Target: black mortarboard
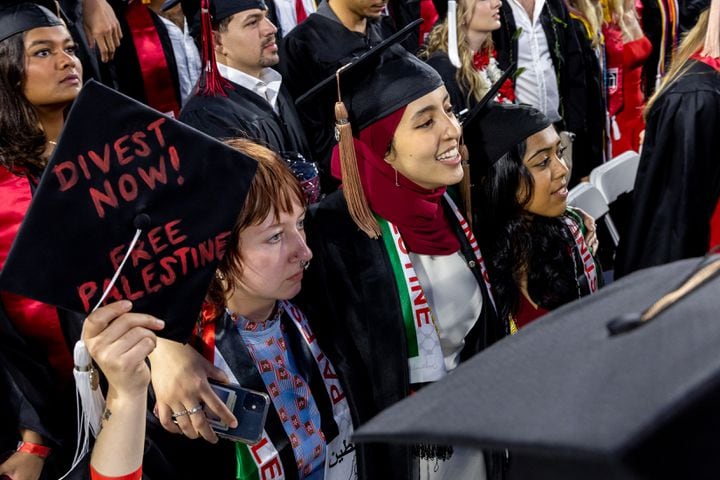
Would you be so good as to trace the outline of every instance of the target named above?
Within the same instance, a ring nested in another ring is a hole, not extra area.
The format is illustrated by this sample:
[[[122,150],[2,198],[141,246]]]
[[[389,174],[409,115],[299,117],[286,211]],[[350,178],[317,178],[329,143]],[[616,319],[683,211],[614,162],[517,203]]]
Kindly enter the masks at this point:
[[[57,12],[57,4],[51,0],[44,2],[13,1],[6,5],[0,6],[0,42],[14,35],[34,28],[60,26],[65,25],[54,12]]]
[[[92,81],[84,87],[72,108],[56,149],[47,167],[0,276],[0,288],[70,310],[88,313],[96,305],[121,262],[139,228],[141,233],[106,302],[126,298],[134,301],[134,311],[151,314],[166,321],[162,336],[184,341],[190,334],[217,263],[226,248],[236,248],[226,242],[239,214],[256,167],[256,162],[224,144],[100,84]]]
[[[422,23],[423,19],[417,19],[376,45],[363,52],[341,68],[341,80],[343,93],[353,92],[366,78],[370,77],[381,61],[381,57],[391,48],[398,54],[402,54],[403,48],[397,45],[405,39]],[[320,82],[312,88],[297,98],[296,104],[300,105],[325,93],[332,95],[336,88],[338,78],[333,74]]]
[[[531,106],[525,105],[502,104],[489,100],[495,96],[487,94],[484,98],[488,102],[480,102],[467,116],[463,122],[463,130],[464,140],[469,152],[472,167],[484,171],[521,142],[532,135],[546,128],[552,124],[546,116]],[[504,80],[502,79],[494,84],[499,87]]]
[[[335,106],[336,130],[344,194],[351,216],[360,229],[374,239],[380,235],[379,226],[369,207],[361,184],[354,144],[353,133],[357,134],[366,128],[417,99],[444,85],[442,79],[434,69],[398,45],[420,22],[416,21],[341,68],[332,76],[326,79],[298,99],[297,104],[320,95],[319,102],[321,106],[327,102],[325,96],[334,86],[337,94]]]
[[[208,12],[211,23],[215,25],[226,18],[240,12],[252,9],[259,9],[266,10],[267,6],[264,0],[209,0],[209,5]],[[201,0],[181,0],[183,11],[187,19],[192,35],[199,34],[201,23]]]
[[[466,445],[489,450],[510,450],[510,479],[702,479],[717,478],[720,467],[720,443],[716,440],[720,427],[720,355],[720,323],[716,321],[720,304],[720,256],[716,255],[699,264],[696,258],[637,272],[584,299],[558,309],[484,351],[457,368],[452,374],[383,412],[358,430],[355,438],[359,441]],[[665,295],[675,285],[680,287]]]

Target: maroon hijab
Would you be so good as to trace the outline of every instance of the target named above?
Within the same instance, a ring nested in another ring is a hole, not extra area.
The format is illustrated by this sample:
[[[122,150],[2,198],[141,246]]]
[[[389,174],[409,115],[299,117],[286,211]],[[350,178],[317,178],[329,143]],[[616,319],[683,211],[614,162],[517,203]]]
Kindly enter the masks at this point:
[[[396,171],[384,158],[392,141],[396,129],[405,111],[403,107],[363,129],[354,143],[363,190],[370,208],[373,212],[397,226],[408,250],[413,253],[432,255],[448,255],[458,251],[460,244],[449,223],[442,204],[442,199],[447,187],[429,190],[419,186]],[[331,165],[332,174],[337,178],[341,177],[338,145],[333,150]]]

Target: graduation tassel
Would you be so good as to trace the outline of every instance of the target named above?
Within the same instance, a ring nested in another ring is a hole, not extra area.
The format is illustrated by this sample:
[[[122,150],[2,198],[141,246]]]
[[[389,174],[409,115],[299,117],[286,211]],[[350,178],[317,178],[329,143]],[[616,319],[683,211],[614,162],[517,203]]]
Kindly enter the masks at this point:
[[[100,432],[103,412],[105,408],[105,400],[99,385],[99,372],[94,368],[92,359],[82,339],[76,342],[74,349],[74,367],[73,372],[76,388],[76,415],[78,420],[76,449],[70,469],[60,480],[68,476],[89,451],[90,441],[90,436],[96,438]],[[150,217],[144,213],[137,216],[134,220],[135,233],[123,259],[101,297],[92,310],[91,313],[97,310],[103,303],[114,286],[125,264],[144,230],[150,226]]]
[[[218,95],[227,96],[226,89],[234,89],[229,81],[223,77],[218,70],[214,48],[212,25],[212,20],[210,14],[210,0],[201,0],[201,76],[198,85],[198,94],[205,96],[214,96]]]
[[[473,223],[472,218],[471,191],[470,165],[469,162],[469,151],[463,142],[459,148],[462,160],[463,177],[460,183],[460,194],[463,201],[464,213],[468,223],[472,227]]]
[[[341,171],[342,187],[350,215],[358,227],[371,238],[375,239],[381,236],[380,228],[374,216],[370,210],[362,187],[354,145],[354,140],[347,110],[341,98],[340,81],[340,74],[349,64],[338,69],[336,73],[337,91],[338,100],[335,105],[336,131],[336,138],[338,142]]]
[[[448,12],[447,16],[448,26],[448,57],[453,66],[457,68],[461,68],[461,63],[458,52],[457,29],[457,4],[455,0],[448,0]]]

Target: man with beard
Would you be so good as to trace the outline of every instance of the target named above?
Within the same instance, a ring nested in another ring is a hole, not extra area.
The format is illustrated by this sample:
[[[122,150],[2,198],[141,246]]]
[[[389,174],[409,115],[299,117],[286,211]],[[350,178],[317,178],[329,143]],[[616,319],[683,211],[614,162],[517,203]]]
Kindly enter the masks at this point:
[[[339,68],[369,49],[375,46],[392,33],[420,17],[419,2],[376,0],[323,0],[319,5],[317,11],[290,32],[283,40],[283,56],[279,68],[287,82],[288,89],[296,101],[304,94],[335,72]],[[337,181],[330,177],[329,165],[332,149],[335,144],[333,106],[335,101],[333,95],[316,95],[311,103],[298,102],[297,106],[306,134],[319,165],[324,192],[329,193],[337,187]],[[418,28],[401,45],[414,52],[418,44]]]
[[[288,159],[296,158],[298,154],[309,160],[307,142],[292,101],[283,86],[281,75],[271,67],[279,63],[278,48],[275,35],[278,30],[267,17],[268,10],[263,0],[212,0],[210,4],[209,14],[212,31],[201,32],[203,66],[199,88],[181,111],[180,120],[215,138],[222,139],[238,137],[248,138],[266,145]],[[196,27],[200,25],[199,0],[182,3],[186,14]]]

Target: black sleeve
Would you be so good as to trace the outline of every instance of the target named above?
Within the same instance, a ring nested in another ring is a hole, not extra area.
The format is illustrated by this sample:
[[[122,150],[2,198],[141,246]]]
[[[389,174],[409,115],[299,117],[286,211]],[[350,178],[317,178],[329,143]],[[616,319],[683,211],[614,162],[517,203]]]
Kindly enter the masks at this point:
[[[665,94],[653,107],[647,123],[646,135],[633,195],[633,209],[628,230],[620,244],[616,261],[616,277],[639,269],[705,254],[709,245],[710,221],[720,195],[720,164],[717,160],[717,126],[720,122],[720,94],[705,91]]]

